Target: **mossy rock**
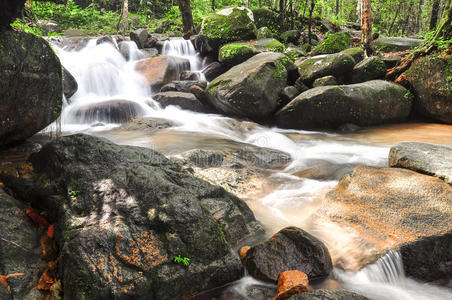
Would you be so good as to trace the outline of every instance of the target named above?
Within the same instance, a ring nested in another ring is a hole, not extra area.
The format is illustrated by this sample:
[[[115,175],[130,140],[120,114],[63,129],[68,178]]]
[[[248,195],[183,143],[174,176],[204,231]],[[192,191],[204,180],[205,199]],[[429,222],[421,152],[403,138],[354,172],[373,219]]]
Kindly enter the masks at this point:
[[[273,33],[272,32],[269,28],[264,26],[264,27],[259,28],[257,31],[257,37],[258,39],[271,38],[273,37]]]
[[[219,61],[223,63],[226,66],[231,67],[241,63],[252,57],[256,52],[254,48],[247,43],[230,43],[232,44],[227,44],[221,47],[219,53]]]
[[[274,52],[278,52],[283,53],[285,52],[285,48],[284,44],[283,44],[277,40],[272,38],[269,38],[265,39],[260,39],[254,42],[253,45],[255,48],[259,53],[264,52],[269,52],[267,51]]]
[[[330,75],[331,76],[327,76],[320,78],[316,79],[313,84],[313,87],[325,86],[329,86],[336,85],[338,84],[336,79],[335,77]]]
[[[285,32],[280,35],[280,40],[286,44],[291,43],[295,44],[297,45],[301,36],[300,32],[297,30],[290,30]]]
[[[436,53],[420,59],[414,62],[410,68],[404,75],[405,79],[409,82],[415,95],[415,109],[423,115],[448,124],[452,124],[452,56],[446,56]]]
[[[351,43],[351,38],[349,34],[345,33],[336,33],[330,35],[317,46],[313,49],[313,55],[330,54],[336,53],[344,50],[350,47]]]
[[[363,48],[359,47],[355,47],[353,48],[349,48],[342,51],[339,53],[344,53],[350,55],[354,58],[355,62],[357,63],[361,62],[364,58],[364,52]]]
[[[283,52],[293,60],[295,60],[299,58],[307,56],[306,55],[306,54],[302,49],[292,45],[291,45],[287,47],[285,52]]]
[[[396,52],[414,49],[422,43],[422,39],[411,38],[399,37],[380,37],[373,41],[372,46],[377,50],[383,52]]]
[[[246,9],[232,8],[225,12],[221,11],[209,15],[203,19],[200,34],[206,36],[211,47],[218,49],[218,47],[224,44],[236,41],[244,40],[248,40],[256,38],[256,27],[252,19],[249,15],[250,11]]]
[[[280,27],[279,25],[278,18],[278,14],[266,8],[257,8],[259,9],[255,9],[251,12],[253,12],[255,24],[258,28],[265,27],[269,28],[272,32],[278,32]]]
[[[353,70],[352,75],[352,83],[358,83],[376,79],[379,79],[384,77],[386,73],[386,66],[383,60],[376,56],[372,56],[374,57],[369,57],[365,59],[356,65]]]

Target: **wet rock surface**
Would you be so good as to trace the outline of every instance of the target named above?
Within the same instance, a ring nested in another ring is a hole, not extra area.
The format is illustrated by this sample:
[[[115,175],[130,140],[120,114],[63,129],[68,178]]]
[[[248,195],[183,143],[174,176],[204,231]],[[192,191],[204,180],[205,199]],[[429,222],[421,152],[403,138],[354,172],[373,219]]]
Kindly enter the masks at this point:
[[[395,52],[408,50],[413,49],[421,44],[422,39],[409,38],[399,37],[380,37],[375,40],[372,44],[374,48],[380,51],[385,52]]]
[[[57,118],[61,112],[63,92],[62,75],[62,65],[48,43],[43,39],[31,34],[13,31],[5,31],[0,33],[0,100],[0,147],[24,140],[43,129]]]
[[[383,60],[379,57],[373,56],[374,57],[369,57],[365,59],[360,62],[353,68],[352,75],[352,82],[355,83],[384,78],[386,71],[386,66]]]
[[[170,91],[168,92],[162,92],[157,94],[152,97],[156,101],[164,108],[171,105],[177,106],[183,109],[189,110],[197,112],[202,112],[206,113],[212,110],[199,101],[194,94],[181,92]]]
[[[301,229],[294,227],[287,227],[278,232],[266,241],[251,247],[246,253],[245,257],[242,262],[253,277],[266,281],[275,282],[278,280],[278,276],[283,272],[289,270],[297,270],[307,274],[309,279],[312,280],[327,277],[332,269],[332,262],[327,248],[321,241]]]
[[[295,270],[288,270],[290,271],[285,271],[280,274],[278,278],[277,295],[272,300],[283,300],[288,298],[294,295],[303,293],[309,291],[309,284],[308,277],[305,273]]]
[[[350,85],[332,86],[319,87],[311,89],[301,94],[280,110],[275,115],[276,124],[283,128],[307,129],[312,128],[330,128],[334,129],[346,123],[351,123],[363,126],[382,124],[406,120],[411,112],[412,102],[412,98],[408,90],[400,85],[390,82],[378,80],[363,83]]]
[[[420,173],[437,177],[452,185],[452,147],[423,143],[405,142],[397,145],[391,148],[389,156],[389,166],[409,169]]]
[[[116,145],[106,140],[84,135],[75,135],[61,138],[44,146],[40,152],[32,155],[31,160],[37,176],[33,179],[33,186],[27,191],[21,189],[20,193],[48,211],[49,218],[55,221],[55,236],[62,250],[59,260],[62,266],[59,272],[64,288],[65,297],[76,299],[87,297],[91,299],[123,298],[170,299],[189,297],[198,292],[230,282],[241,277],[241,265],[239,259],[229,251],[241,240],[261,230],[252,213],[244,202],[222,189],[194,177],[160,154],[152,150],[142,148]],[[179,255],[191,259],[189,266],[184,266],[173,261]]]
[[[124,100],[111,100],[102,102],[89,104],[74,108],[74,113],[81,123],[105,122],[110,123],[116,123],[118,124],[127,122],[140,115],[144,114],[143,108],[137,103],[132,101]]]
[[[292,296],[287,300],[369,300],[368,298],[350,291],[342,290],[314,290],[316,291],[308,292]]]

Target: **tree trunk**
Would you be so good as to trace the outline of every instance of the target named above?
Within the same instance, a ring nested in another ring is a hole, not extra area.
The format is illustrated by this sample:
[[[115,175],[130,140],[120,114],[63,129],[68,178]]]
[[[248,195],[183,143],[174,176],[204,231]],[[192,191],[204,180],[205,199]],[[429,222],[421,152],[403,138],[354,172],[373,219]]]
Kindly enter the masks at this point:
[[[212,11],[215,11],[215,7],[216,9],[215,4],[215,0],[212,0],[211,5],[212,5],[211,8],[212,6]]]
[[[366,57],[370,55],[372,51],[371,49],[372,33],[372,19],[371,4],[371,0],[364,0],[362,1],[362,5],[361,32],[361,42],[365,52]]]
[[[118,30],[124,34],[125,36],[127,29],[128,31],[128,0],[122,0],[121,7],[121,12],[118,21],[117,26]]]
[[[315,6],[315,0],[311,0],[311,5],[309,11],[308,29],[308,39],[309,49],[310,51],[311,41],[311,34],[312,20],[312,16]]]
[[[262,0],[259,0],[259,8],[262,8]]]
[[[400,10],[402,5],[402,2],[400,1],[395,13],[393,20],[391,23],[389,28],[387,32],[388,32],[388,35],[391,35],[392,29],[398,16]]]
[[[439,7],[440,5],[440,0],[434,0],[432,7],[432,11],[430,21],[430,30],[432,30],[436,27],[438,18]],[[447,6],[447,3],[446,4]]]
[[[435,39],[437,39],[442,36],[444,40],[448,40],[448,39],[452,38],[452,0],[446,0],[445,3],[443,13],[435,33]]]
[[[194,33],[194,28],[192,12],[190,4],[190,0],[178,0],[180,10],[182,19],[184,33],[184,37],[185,39],[189,39],[191,35],[195,34]]]
[[[340,1],[338,0],[336,0],[336,6],[335,15],[338,16],[339,16],[339,9]]]
[[[285,7],[286,5],[285,0],[280,0],[279,3],[279,21],[281,30],[284,30],[285,14]]]

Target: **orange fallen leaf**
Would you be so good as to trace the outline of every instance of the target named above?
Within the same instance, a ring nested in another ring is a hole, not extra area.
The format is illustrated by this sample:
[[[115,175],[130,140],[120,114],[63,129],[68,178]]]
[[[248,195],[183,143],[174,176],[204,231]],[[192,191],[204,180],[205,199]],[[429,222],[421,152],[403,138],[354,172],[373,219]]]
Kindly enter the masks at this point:
[[[31,209],[27,209],[26,212],[26,213],[32,221],[36,227],[45,228],[46,228],[49,226],[49,222],[43,217],[39,215],[37,211]]]
[[[9,294],[11,294],[11,290],[9,285],[6,280],[7,279],[11,277],[19,276],[23,276],[25,274],[23,273],[12,273],[14,274],[4,275],[0,275],[0,282],[5,288]]]
[[[47,236],[52,239],[54,238],[54,224],[53,224],[49,225],[49,226],[47,230]]]

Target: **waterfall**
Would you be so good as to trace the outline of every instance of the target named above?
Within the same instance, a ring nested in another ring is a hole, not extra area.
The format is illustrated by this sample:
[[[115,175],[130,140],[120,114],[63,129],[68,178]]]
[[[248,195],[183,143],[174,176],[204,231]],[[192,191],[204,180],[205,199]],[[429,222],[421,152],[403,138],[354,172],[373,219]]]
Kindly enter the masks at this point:
[[[173,39],[165,41],[162,50],[162,55],[173,56],[184,58],[190,60],[190,68],[191,72],[199,73],[200,80],[205,80],[204,74],[201,71],[202,67],[202,63],[201,59],[199,55],[196,51],[191,41],[183,39]]]

